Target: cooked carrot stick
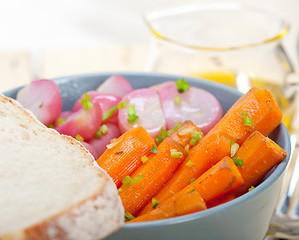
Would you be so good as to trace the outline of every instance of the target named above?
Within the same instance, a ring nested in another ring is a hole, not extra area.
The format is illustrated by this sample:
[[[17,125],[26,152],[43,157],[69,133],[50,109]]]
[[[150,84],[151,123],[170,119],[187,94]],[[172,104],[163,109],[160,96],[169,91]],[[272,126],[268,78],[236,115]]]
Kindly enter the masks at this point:
[[[145,129],[141,127],[133,128],[122,135],[114,142],[107,146],[107,148],[103,154],[98,158],[97,162],[110,176],[118,188],[121,184],[121,180],[126,176],[131,174],[135,170],[142,164],[141,157],[148,156],[151,149],[155,144],[154,140],[153,140]]]
[[[139,181],[134,184],[124,185],[119,189],[119,193],[124,207],[126,211],[133,215],[143,207],[161,188],[170,177],[177,168],[180,165],[187,155],[187,153],[183,147],[179,144],[170,138],[166,138],[157,148],[157,153],[153,153],[149,156],[148,160],[145,164],[141,166],[132,174],[131,179],[139,178]]]
[[[203,134],[201,130],[191,121],[185,121],[180,127],[169,136],[171,138],[180,144],[184,147],[190,149],[194,146],[203,138]]]
[[[241,145],[250,134],[256,130],[257,130],[267,135],[277,127],[281,121],[282,115],[270,92],[253,88],[246,94],[241,97],[228,111],[225,115],[211,130],[194,148],[190,150],[189,155],[183,164],[179,168],[170,180],[166,184],[157,195],[156,198],[162,201],[168,198],[188,185],[190,179],[196,179],[214,164],[224,157],[230,155],[230,146],[229,142],[233,141]],[[193,167],[186,167],[186,163],[191,161]]]
[[[243,194],[247,192],[251,186],[255,186],[274,166],[282,161],[287,155],[284,149],[283,149],[277,144],[269,138],[264,136],[260,133],[256,131],[246,140],[236,153],[234,157],[238,159],[242,159],[244,167],[239,167],[239,170],[244,180],[244,184],[233,191],[234,194],[238,196]]]
[[[179,197],[187,193],[195,190],[199,192],[203,198],[206,203],[208,203],[215,199],[220,197],[231,191],[244,183],[243,179],[238,169],[231,158],[226,156],[220,161],[203,174],[197,179],[191,183],[183,189],[164,201],[156,197],[157,201],[163,202],[167,203],[171,201],[175,201]],[[147,206],[148,207],[141,210],[140,215],[144,214],[150,210],[152,210]]]
[[[193,191],[179,197],[174,201],[170,202],[166,204],[163,204],[156,209],[153,210],[149,212],[148,213],[138,217],[129,222],[129,223],[133,222],[150,221],[168,218],[178,216],[185,215],[187,214],[196,212],[207,209],[206,205],[203,199],[199,193],[198,191]]]
[[[263,135],[268,136],[280,123],[282,119],[282,114],[278,106],[272,96],[270,92],[266,90],[260,90],[256,88],[252,88],[248,93],[244,95],[229,109],[225,115],[211,130],[208,134],[215,132],[220,130],[224,136],[240,145],[246,140],[249,135],[255,131],[260,131]]]
[[[194,147],[190,150],[188,156],[172,176],[158,193],[155,197],[161,202],[172,196],[172,195],[181,190],[190,183],[190,180],[196,179],[213,165],[217,163],[221,159],[229,154],[231,150],[231,146],[228,140],[217,133],[213,133],[215,134],[210,134],[209,138],[205,137]],[[142,211],[147,211],[151,210],[151,205],[149,202],[146,207]]]
[[[233,193],[230,192],[212,201],[207,204],[207,208],[211,208],[225,203],[230,201],[238,197],[233,194]]]

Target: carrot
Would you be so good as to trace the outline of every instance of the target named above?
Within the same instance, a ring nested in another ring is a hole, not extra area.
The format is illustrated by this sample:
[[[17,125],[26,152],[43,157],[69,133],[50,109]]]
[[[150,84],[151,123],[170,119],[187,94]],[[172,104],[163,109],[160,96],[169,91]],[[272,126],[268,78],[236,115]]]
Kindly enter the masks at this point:
[[[207,208],[211,208],[225,203],[230,201],[236,198],[237,198],[234,194],[230,192],[231,193],[228,193],[212,201],[207,204]]]
[[[155,144],[154,140],[153,140],[145,129],[141,127],[133,128],[122,135],[114,142],[107,146],[107,148],[103,154],[99,157],[97,161],[98,165],[106,171],[110,176],[113,180],[117,187],[120,187],[121,181],[125,176],[130,175],[134,171],[142,164],[141,157],[148,156],[151,149]]]
[[[203,136],[203,134],[201,130],[191,121],[185,121],[177,130],[172,133],[168,136],[180,144],[184,147],[188,149],[190,149],[194,146],[200,141]]]
[[[171,176],[187,155],[187,153],[182,146],[170,138],[166,138],[157,148],[157,152],[150,155],[147,162],[141,166],[132,174],[131,179],[139,179],[139,181],[134,184],[128,183],[119,189],[119,193],[124,207],[126,211],[133,215],[141,209],[145,204],[151,200],[154,195],[158,192],[165,183]]]
[[[231,191],[244,183],[243,179],[238,169],[231,158],[226,156],[220,161],[203,174],[197,179],[191,183],[183,189],[164,201],[167,203],[171,201],[175,201],[179,197],[195,190],[199,192],[206,203],[208,203],[215,199],[220,197]],[[146,205],[147,208],[142,209],[140,215],[144,214],[150,210]],[[160,200],[162,203],[164,202]],[[159,201],[159,199],[156,200]]]
[[[282,119],[282,114],[278,106],[272,96],[270,92],[266,90],[260,90],[256,88],[252,88],[248,93],[244,95],[229,109],[225,115],[211,130],[208,134],[219,131],[221,131],[224,136],[240,145],[246,140],[249,135],[255,131],[260,131],[263,135],[268,136],[280,123]]]
[[[196,179],[213,165],[225,156],[230,156],[230,146],[229,142],[233,141],[241,145],[250,134],[257,130],[266,135],[267,135],[277,127],[282,119],[282,115],[270,92],[253,88],[246,94],[241,97],[228,111],[225,115],[210,131],[195,147],[190,150],[189,155],[170,180],[166,184],[157,195],[156,198],[162,201],[168,198],[188,185],[190,179]],[[192,162],[192,167],[187,167],[186,164]],[[146,208],[150,209],[147,205]]]
[[[149,212],[130,221],[129,223],[133,222],[150,221],[168,218],[178,216],[184,215],[200,211],[207,209],[206,205],[203,199],[199,193],[198,191],[193,191],[179,197],[174,201],[170,202],[166,204],[163,204],[156,209],[153,210]]]
[[[242,159],[244,167],[239,167],[239,170],[244,180],[244,184],[233,191],[234,194],[238,196],[243,194],[247,192],[251,186],[255,186],[274,166],[282,161],[287,155],[284,149],[283,149],[277,144],[273,141],[267,137],[263,136],[261,133],[256,131],[246,140],[236,153],[234,157],[238,159]]]
[[[172,196],[172,195],[181,190],[191,182],[189,181],[197,178],[224,157],[228,155],[231,150],[231,146],[228,140],[217,133],[213,134],[210,134],[209,138],[205,137],[194,147],[190,150],[188,156],[172,176],[158,193],[155,197],[161,202]],[[151,205],[149,202],[146,207],[141,211],[147,211],[151,210]]]

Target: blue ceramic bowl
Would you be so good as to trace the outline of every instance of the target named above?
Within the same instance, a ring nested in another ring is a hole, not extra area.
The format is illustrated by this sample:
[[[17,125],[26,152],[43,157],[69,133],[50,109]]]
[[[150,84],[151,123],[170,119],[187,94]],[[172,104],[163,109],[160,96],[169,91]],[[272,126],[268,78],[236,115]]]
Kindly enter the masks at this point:
[[[284,174],[289,158],[287,157],[267,175],[263,182],[254,189],[240,197],[222,205],[200,212],[164,220],[140,223],[136,223],[126,224],[122,229],[108,237],[109,240],[123,239],[127,240],[140,239],[146,240],[161,239],[167,240],[184,239],[217,240],[221,239],[226,240],[259,240],[263,239],[267,231],[271,217],[278,199],[283,179]],[[95,89],[106,79],[110,76],[116,74],[122,75],[130,81],[134,88],[142,88],[166,81],[175,81],[181,78],[181,76],[149,73],[135,73],[113,72],[111,73],[104,73],[66,77],[55,79],[61,91],[63,102],[63,110],[70,110],[75,102],[81,94],[89,90]],[[191,85],[205,89],[215,95],[221,103],[224,112],[226,112],[231,106],[241,95],[237,90],[212,82],[186,77],[184,77]],[[279,127],[269,136],[287,151],[288,157],[290,153],[290,144],[288,131],[282,122]],[[14,89],[3,94],[15,98],[16,94],[19,89]]]

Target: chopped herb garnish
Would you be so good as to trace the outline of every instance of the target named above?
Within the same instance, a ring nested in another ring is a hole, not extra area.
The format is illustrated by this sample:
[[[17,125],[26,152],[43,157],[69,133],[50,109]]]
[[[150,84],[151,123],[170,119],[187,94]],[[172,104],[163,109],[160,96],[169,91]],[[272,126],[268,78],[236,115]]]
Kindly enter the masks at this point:
[[[141,159],[142,163],[145,163],[149,160],[147,156],[142,156]]]
[[[127,211],[125,211],[125,221],[129,221],[135,219],[135,217]]]
[[[52,123],[47,127],[50,128],[55,128],[54,124]]]
[[[180,103],[181,105],[181,100],[180,96],[175,96],[174,99],[174,103],[179,105]]]
[[[155,208],[159,205],[157,198],[152,198],[151,203],[152,201],[153,207],[152,206],[153,210]]]
[[[232,145],[236,143],[234,141],[230,141],[230,145]]]
[[[111,117],[117,110],[118,109],[117,106],[115,106],[111,108],[104,112],[103,111],[102,117],[102,121],[105,121]]]
[[[190,192],[189,190],[188,194],[194,192],[196,189],[195,185],[194,187]]]
[[[163,140],[169,136],[169,131],[165,130],[162,126],[160,132],[160,134],[156,137],[155,141],[156,139],[157,143],[161,143]]]
[[[58,118],[57,120],[57,124],[60,125],[61,125],[69,119],[66,118]]]
[[[115,154],[122,154],[124,152],[122,151],[117,151],[119,152],[115,152]]]
[[[127,101],[122,101],[118,103],[117,108],[120,109],[125,107],[129,102],[129,100],[125,100]]]
[[[43,101],[39,106],[39,108],[42,108],[44,104]]]
[[[182,136],[190,134],[193,134],[191,133],[195,130],[194,129],[193,127],[189,127],[184,129],[183,129],[178,132],[178,135]]]
[[[78,134],[76,136],[76,140],[83,142],[84,140],[82,136]]]
[[[136,114],[135,106],[133,105],[131,105],[127,107],[128,117],[128,119],[127,119],[130,124],[132,124],[139,118]]]
[[[89,95],[85,93],[84,96],[84,98],[78,101],[82,104],[83,109],[86,110],[93,108],[93,105],[91,101],[90,102],[90,97]]]
[[[247,113],[243,112],[242,111],[241,115],[243,119],[244,123],[243,121],[244,125],[248,126],[252,126],[253,125],[252,118],[248,118],[248,117]]]
[[[120,181],[125,185],[131,182],[132,179],[131,178],[129,175],[126,176]]]
[[[141,174],[139,175],[134,178],[133,177],[130,183],[130,185],[132,185],[136,184],[145,177],[143,176],[145,175]]]
[[[188,143],[185,148],[186,152],[188,153],[190,149],[190,145]]]
[[[190,178],[190,183],[194,182],[195,180],[193,177],[191,180]]]
[[[190,145],[195,146],[199,141],[200,140],[202,139],[203,135],[203,133],[201,132],[199,132],[195,131],[197,132],[192,132],[191,136]]]
[[[254,189],[256,187],[252,186],[247,190],[250,191]]]
[[[184,92],[190,88],[190,85],[184,80],[186,79],[181,78],[183,79],[181,79],[177,81],[176,80],[177,89],[179,93],[183,93]]]
[[[149,152],[152,153],[158,153],[158,150],[154,144],[153,144]]]
[[[186,163],[186,166],[191,167],[194,165],[194,162],[190,160]]]
[[[243,159],[238,158],[234,157],[232,159],[234,163],[236,166],[244,168],[244,166]]]
[[[103,134],[104,135],[108,133],[108,129],[107,125],[103,124],[97,131],[95,135],[95,138],[101,138]]]
[[[239,144],[237,143],[235,143],[231,145],[231,157],[233,157],[235,155],[239,148]]]
[[[183,153],[179,151],[176,150],[176,149],[172,149],[170,150],[171,154],[171,157],[174,158],[182,158],[183,157]]]
[[[197,142],[197,140],[192,138],[191,137],[189,144],[193,146],[195,146]]]

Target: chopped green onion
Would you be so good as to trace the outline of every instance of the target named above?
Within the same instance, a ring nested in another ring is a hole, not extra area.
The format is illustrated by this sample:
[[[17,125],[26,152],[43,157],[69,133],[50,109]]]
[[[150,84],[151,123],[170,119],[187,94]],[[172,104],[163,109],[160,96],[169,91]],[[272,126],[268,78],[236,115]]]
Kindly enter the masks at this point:
[[[117,151],[119,152],[115,152],[115,154],[120,154],[124,152],[122,151]]]
[[[233,157],[232,159],[234,163],[236,166],[244,168],[244,166],[243,159]]]
[[[178,123],[177,123],[173,129],[170,131],[174,131],[173,132],[178,130],[182,125],[182,123],[180,122]]]
[[[43,101],[39,106],[39,108],[42,108],[44,104]]]
[[[186,166],[191,167],[194,165],[194,162],[190,160],[186,163]]]
[[[84,141],[83,137],[78,134],[76,136],[76,140],[84,142],[82,141]]]
[[[125,100],[127,101],[122,101],[118,103],[117,108],[120,109],[125,107],[129,102],[129,100]]]
[[[154,144],[153,144],[149,152],[152,153],[158,153],[158,149],[156,148]]]
[[[153,210],[155,208],[159,205],[157,198],[152,198],[151,203],[152,201],[153,207],[152,206]]]
[[[194,192],[196,189],[195,185],[194,188],[190,191],[186,194],[188,194]]]
[[[232,145],[236,143],[234,141],[230,141],[230,145]]]
[[[177,89],[179,93],[183,93],[184,92],[190,88],[190,85],[184,80],[186,79],[181,78],[183,79],[181,79],[177,81],[176,80]]]
[[[129,221],[135,219],[135,217],[127,211],[125,211],[125,221]]]
[[[243,119],[244,123],[244,125],[248,126],[252,126],[253,125],[252,118],[248,118],[247,113],[243,112],[242,111],[241,115]]]
[[[145,175],[141,174],[139,175],[134,178],[133,177],[130,183],[130,185],[132,185],[136,184],[145,177],[143,176]]]
[[[126,176],[120,181],[125,185],[131,182],[132,179],[131,178],[129,175]]]
[[[55,128],[54,124],[52,123],[47,127],[50,128]]]
[[[198,131],[194,132],[191,134],[191,138],[197,140],[198,142],[201,138],[202,140],[203,134],[202,132],[196,132]]]
[[[101,138],[103,134],[104,135],[108,133],[108,129],[107,125],[103,124],[97,131],[95,135],[95,138]]]
[[[117,106],[115,106],[111,108],[104,112],[103,111],[102,117],[102,121],[105,121],[111,117],[117,110],[118,109]]]
[[[181,104],[181,100],[180,96],[175,96],[174,99],[174,103],[177,104]]]
[[[191,139],[189,143],[190,145],[195,146],[197,142],[197,140],[192,138]]]
[[[65,118],[58,118],[57,121],[58,125],[61,125],[69,119]]]
[[[195,180],[193,177],[191,180],[190,178],[190,183],[194,182]]]
[[[160,134],[154,139],[158,142],[156,143],[161,143],[163,140],[169,136],[169,131],[165,130],[162,126],[160,132]]]
[[[171,157],[174,158],[182,158],[183,157],[183,153],[179,151],[176,150],[176,149],[172,149],[170,150],[171,154]]]
[[[127,107],[128,115],[128,119],[127,119],[130,124],[132,124],[139,118],[136,114],[135,106],[133,105],[131,105]]]
[[[251,191],[256,187],[252,186],[247,190],[249,191]]]
[[[141,159],[142,163],[145,163],[149,160],[147,156],[142,156]]]
[[[239,148],[239,144],[237,143],[235,143],[231,145],[231,157],[233,157],[235,155]]]
[[[78,101],[82,104],[83,109],[86,110],[93,108],[93,105],[91,101],[90,102],[90,98],[89,95],[85,93],[84,96],[84,98]]]
[[[188,153],[190,149],[190,145],[188,143],[185,148],[186,152]]]

